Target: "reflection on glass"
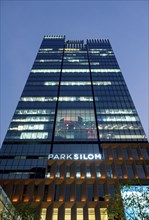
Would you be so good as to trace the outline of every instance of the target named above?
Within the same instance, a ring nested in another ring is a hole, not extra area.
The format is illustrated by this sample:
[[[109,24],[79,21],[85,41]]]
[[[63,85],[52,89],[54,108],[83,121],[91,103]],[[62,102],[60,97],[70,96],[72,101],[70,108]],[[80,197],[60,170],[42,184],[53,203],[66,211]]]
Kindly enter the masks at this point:
[[[95,118],[93,110],[89,111],[90,110],[73,110],[69,109],[71,110],[59,110],[57,116],[55,134],[55,139],[96,139],[97,137],[97,132],[96,127]]]

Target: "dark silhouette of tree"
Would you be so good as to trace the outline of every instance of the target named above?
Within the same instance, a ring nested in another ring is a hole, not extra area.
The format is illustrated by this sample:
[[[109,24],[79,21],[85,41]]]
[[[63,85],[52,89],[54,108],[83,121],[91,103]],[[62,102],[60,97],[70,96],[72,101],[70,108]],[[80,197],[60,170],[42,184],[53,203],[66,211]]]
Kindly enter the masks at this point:
[[[18,203],[14,205],[10,204],[5,204],[5,205],[2,215],[2,220],[34,220],[36,210],[36,206],[32,205],[34,204],[28,203]]]

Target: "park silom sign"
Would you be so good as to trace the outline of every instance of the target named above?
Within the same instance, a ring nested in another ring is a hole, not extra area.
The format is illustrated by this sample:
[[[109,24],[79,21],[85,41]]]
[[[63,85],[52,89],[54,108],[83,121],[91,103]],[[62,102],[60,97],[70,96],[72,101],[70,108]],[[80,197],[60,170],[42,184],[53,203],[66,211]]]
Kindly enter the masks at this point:
[[[48,157],[49,160],[100,160],[101,158],[101,154],[49,154]]]

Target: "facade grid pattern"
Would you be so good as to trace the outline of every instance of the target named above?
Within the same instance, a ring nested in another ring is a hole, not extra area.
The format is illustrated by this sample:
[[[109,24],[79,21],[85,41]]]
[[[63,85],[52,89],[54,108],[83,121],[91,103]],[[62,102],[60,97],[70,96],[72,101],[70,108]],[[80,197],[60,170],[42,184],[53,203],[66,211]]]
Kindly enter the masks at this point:
[[[102,220],[107,218],[104,211],[110,198],[109,195],[114,196],[115,192],[119,187],[119,183],[125,183],[129,180],[135,181],[140,180],[142,184],[147,185],[147,180],[149,177],[149,149],[147,139],[138,115],[110,43],[108,39],[95,39],[87,40],[85,44],[83,40],[65,40],[65,36],[45,36],[40,47],[11,122],[0,152],[0,174],[1,184],[12,202],[35,202],[40,208],[36,211],[45,219],[58,220],[69,219]],[[100,159],[94,160],[95,155],[101,155]],[[74,157],[80,157],[78,160],[71,159]]]

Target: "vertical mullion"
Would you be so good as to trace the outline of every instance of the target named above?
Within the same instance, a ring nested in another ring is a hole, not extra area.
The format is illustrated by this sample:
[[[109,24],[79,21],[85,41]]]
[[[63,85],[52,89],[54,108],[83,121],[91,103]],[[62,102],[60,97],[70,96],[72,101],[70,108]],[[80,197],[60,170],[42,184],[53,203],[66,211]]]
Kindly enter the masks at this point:
[[[54,122],[53,126],[52,139],[50,153],[51,155],[53,151],[54,138],[56,123],[57,114],[58,108],[59,97],[60,91],[61,80],[62,74],[63,64],[64,56],[65,44],[64,42],[62,57],[61,65],[61,69],[59,78],[59,82],[57,96],[56,106],[55,109],[56,107],[55,112]]]
[[[92,93],[93,101],[94,110],[95,118],[97,132],[97,136],[99,149],[99,152],[102,153],[102,150],[100,146],[100,140],[99,133],[98,124],[97,115],[96,108],[95,99],[94,92],[93,83],[91,71],[90,58],[89,59],[88,45],[86,45],[87,55],[89,67],[90,78],[91,84]]]

